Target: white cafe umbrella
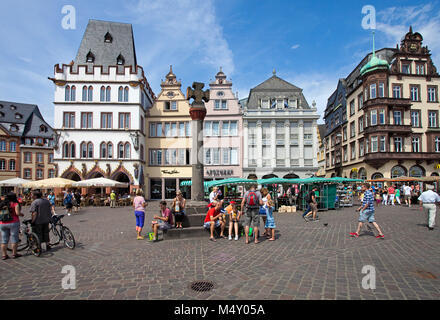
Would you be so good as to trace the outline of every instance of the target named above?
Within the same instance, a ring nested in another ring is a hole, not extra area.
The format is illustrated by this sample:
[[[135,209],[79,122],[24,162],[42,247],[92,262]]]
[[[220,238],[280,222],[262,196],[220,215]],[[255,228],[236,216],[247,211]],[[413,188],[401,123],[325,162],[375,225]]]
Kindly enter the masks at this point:
[[[101,177],[100,178],[96,178],[87,180],[79,181],[72,184],[73,187],[108,187],[123,188],[128,187],[128,183],[124,183],[109,179]]]
[[[9,179],[0,181],[0,186],[3,187],[22,187],[23,184],[31,182],[32,181],[20,178],[11,178],[13,179]]]

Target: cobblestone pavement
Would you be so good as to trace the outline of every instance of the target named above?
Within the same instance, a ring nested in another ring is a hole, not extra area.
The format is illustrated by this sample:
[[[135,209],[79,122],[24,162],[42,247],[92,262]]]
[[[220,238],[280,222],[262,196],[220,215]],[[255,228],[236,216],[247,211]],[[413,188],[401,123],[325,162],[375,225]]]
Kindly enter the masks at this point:
[[[349,237],[349,232],[355,231],[358,215],[352,207],[337,211],[320,212],[320,221],[306,223],[299,213],[275,213],[277,241],[263,241],[259,244],[245,244],[242,238],[238,241],[219,240],[215,243],[208,241],[208,233],[205,239],[167,240],[154,243],[145,240],[136,240],[134,215],[131,208],[125,207],[113,209],[88,207],[71,217],[66,217],[62,220],[73,232],[77,241],[77,248],[73,251],[60,245],[38,258],[27,254],[20,258],[0,261],[0,299],[216,299],[415,299],[440,299],[440,228],[428,232],[425,215],[417,208],[397,207],[378,207],[375,217],[385,233],[385,239],[378,240],[366,231],[357,239]],[[76,269],[77,286],[75,290],[63,290],[61,285],[64,275],[61,271],[64,265],[73,265]],[[370,264],[376,268],[376,290],[362,289],[362,267]],[[207,280],[215,282],[215,288],[209,292],[197,293],[189,288],[190,283],[197,280]],[[158,210],[159,202],[149,202],[145,232],[150,230],[149,223]],[[420,272],[429,272],[439,278],[423,277]],[[28,215],[28,207],[23,210]]]

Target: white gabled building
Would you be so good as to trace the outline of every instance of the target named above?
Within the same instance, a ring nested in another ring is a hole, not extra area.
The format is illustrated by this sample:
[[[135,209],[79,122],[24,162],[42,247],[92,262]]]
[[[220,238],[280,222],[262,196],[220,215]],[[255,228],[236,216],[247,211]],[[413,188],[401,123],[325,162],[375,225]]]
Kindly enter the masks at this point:
[[[147,110],[153,103],[155,96],[148,83],[141,66],[137,65],[132,26],[128,24],[94,20],[90,20],[85,32],[75,60],[69,64],[55,65],[53,81],[55,85],[54,106],[55,104],[54,129],[59,133],[54,156],[58,176],[75,180],[83,180],[102,176],[112,179],[130,183],[130,193],[135,189],[143,187],[146,155],[145,150],[146,133],[144,124]],[[129,190],[119,190],[124,193]]]

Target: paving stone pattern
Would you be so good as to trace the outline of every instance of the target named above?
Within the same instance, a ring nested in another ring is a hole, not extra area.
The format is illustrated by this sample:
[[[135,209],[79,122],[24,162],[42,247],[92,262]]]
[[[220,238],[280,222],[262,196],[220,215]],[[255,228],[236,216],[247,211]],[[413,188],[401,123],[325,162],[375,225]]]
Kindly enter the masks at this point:
[[[440,296],[440,230],[427,231],[425,214],[416,207],[381,207],[376,210],[376,218],[385,233],[385,239],[379,240],[366,230],[358,239],[349,237],[349,232],[355,231],[358,215],[353,207],[320,213],[320,221],[306,223],[301,217],[301,213],[275,213],[277,240],[245,245],[243,237],[239,241],[220,239],[215,243],[208,240],[209,234],[204,239],[166,240],[153,243],[147,240],[136,240],[134,212],[132,208],[124,207],[114,209],[87,207],[70,217],[64,217],[63,222],[73,231],[78,245],[74,251],[59,245],[39,258],[29,255],[13,260],[0,261],[0,299],[177,299],[181,300],[198,299],[244,300],[267,299],[423,299],[438,300]],[[61,271],[64,265],[73,265],[76,269],[77,288],[73,290],[63,290],[61,284],[65,275]],[[376,290],[362,289],[362,267],[370,264],[376,268]],[[200,294],[190,289],[190,283],[199,280],[207,280],[215,283],[215,289]],[[158,214],[159,202],[148,202],[145,231],[150,231],[150,223],[154,214]],[[418,272],[431,272],[437,279],[422,277]],[[28,207],[23,212],[28,216]],[[64,212],[60,207],[58,213]]]

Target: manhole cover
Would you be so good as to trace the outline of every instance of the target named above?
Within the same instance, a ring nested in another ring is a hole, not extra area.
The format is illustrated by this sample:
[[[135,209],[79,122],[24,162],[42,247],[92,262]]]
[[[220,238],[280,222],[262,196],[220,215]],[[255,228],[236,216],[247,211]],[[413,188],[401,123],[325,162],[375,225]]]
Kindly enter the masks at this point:
[[[415,270],[415,274],[420,277],[424,279],[437,279],[437,276],[436,276],[430,272],[421,270],[417,270],[416,272]]]
[[[214,283],[209,281],[198,281],[191,283],[190,288],[195,291],[198,292],[206,292],[212,290],[214,287]]]

